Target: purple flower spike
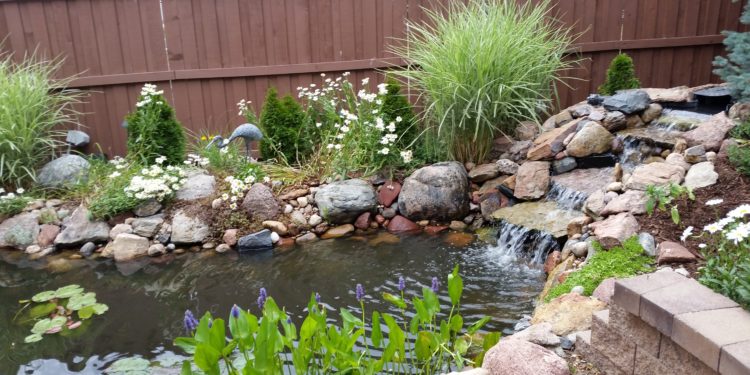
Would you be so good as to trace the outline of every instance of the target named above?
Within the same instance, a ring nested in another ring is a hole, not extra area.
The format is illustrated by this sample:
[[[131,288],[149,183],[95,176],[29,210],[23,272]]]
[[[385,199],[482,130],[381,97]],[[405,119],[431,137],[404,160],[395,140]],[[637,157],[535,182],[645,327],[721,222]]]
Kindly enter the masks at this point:
[[[431,288],[434,293],[437,293],[439,290],[439,285],[440,287],[439,281],[437,277],[433,277],[432,279],[432,283]]]
[[[231,311],[231,316],[235,318],[235,319],[239,318],[240,312],[240,311],[239,307],[235,304],[232,308]]]
[[[315,300],[317,304],[321,304],[321,298],[320,294],[316,292],[315,295]]]
[[[190,310],[186,310],[184,316],[184,322],[183,320],[185,330],[191,332],[195,331],[199,323]]]
[[[260,288],[260,294],[257,301],[258,305],[258,307],[262,310],[264,306],[267,299],[267,293],[265,288]]]
[[[361,303],[365,295],[365,292],[363,287],[361,284],[357,284],[356,287],[355,296],[356,294],[356,299]]]
[[[402,292],[405,290],[405,280],[402,275],[400,278],[399,276],[398,286],[398,290]]]
[[[287,325],[288,324],[291,324],[292,322],[292,321],[291,317],[288,316],[286,320]]]

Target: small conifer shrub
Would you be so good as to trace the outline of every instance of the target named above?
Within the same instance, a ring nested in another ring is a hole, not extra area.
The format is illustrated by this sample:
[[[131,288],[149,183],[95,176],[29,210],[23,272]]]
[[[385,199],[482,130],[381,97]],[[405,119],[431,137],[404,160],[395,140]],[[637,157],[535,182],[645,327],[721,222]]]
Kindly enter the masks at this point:
[[[301,106],[289,94],[279,99],[276,89],[269,88],[261,113],[260,124],[265,138],[261,142],[261,153],[264,159],[281,158],[288,162],[303,160],[312,151],[312,145],[308,135],[302,130],[305,122],[305,113]]]
[[[385,83],[385,95],[383,99],[382,112],[384,123],[399,122],[396,131],[399,137],[398,144],[406,148],[410,148],[419,135],[419,131],[412,107],[406,96],[401,93],[401,86],[396,80],[390,79]]]
[[[721,77],[729,86],[736,101],[743,102],[750,101],[750,32],[744,32],[724,31],[723,33],[726,37],[723,43],[726,47],[728,53],[727,57],[717,56],[714,61],[715,68],[714,73]],[[745,25],[750,25],[750,2],[745,7],[743,12],[740,18],[740,22]]]
[[[633,60],[630,56],[624,53],[619,53],[612,61],[607,71],[607,76],[603,85],[599,87],[599,93],[603,95],[613,95],[619,90],[634,89],[640,87],[640,82],[636,76]]]
[[[157,90],[156,85],[150,84],[145,84],[141,91],[135,110],[126,117],[128,137],[127,141],[128,151],[128,156],[136,161],[148,165],[154,164],[156,159],[162,156],[166,158],[165,164],[173,165],[182,163],[185,156],[185,137],[183,128],[176,118],[174,110],[166,101],[161,90]]]

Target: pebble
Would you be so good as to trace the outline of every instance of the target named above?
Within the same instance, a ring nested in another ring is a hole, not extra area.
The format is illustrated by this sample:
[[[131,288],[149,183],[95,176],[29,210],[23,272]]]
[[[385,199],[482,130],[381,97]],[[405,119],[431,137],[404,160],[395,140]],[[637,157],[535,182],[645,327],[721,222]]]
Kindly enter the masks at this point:
[[[280,239],[280,238],[279,234],[275,232],[271,232],[271,240],[273,244],[277,243]]]
[[[202,245],[203,250],[204,249],[212,249],[216,247],[216,244],[212,242],[208,242]]]
[[[88,257],[92,255],[96,249],[96,245],[92,242],[87,242],[87,243],[83,245],[79,251],[81,255],[85,256],[83,257]]]
[[[467,226],[468,225],[461,221],[451,221],[449,228],[456,231],[461,231],[465,230]]]
[[[308,222],[310,226],[314,227],[322,223],[323,220],[322,217],[316,214],[312,214],[308,221]]]
[[[176,245],[173,243],[171,243],[167,245],[166,248],[171,251],[176,249]],[[184,253],[184,250],[183,251]]]
[[[219,253],[224,253],[230,250],[232,248],[227,244],[219,244],[215,249],[216,252]]]
[[[219,198],[212,200],[211,207],[215,210],[220,209],[223,203],[223,200]]]
[[[298,200],[297,201],[299,206],[300,207],[304,208],[308,206],[308,199],[305,197],[300,197],[296,199]]]
[[[573,293],[581,295],[584,293],[584,289],[583,286],[577,285],[571,289],[571,293]]]
[[[289,214],[293,211],[293,207],[289,204],[286,204],[284,208],[284,212],[285,214]]]
[[[149,247],[148,250],[148,255],[153,257],[154,256],[159,256],[165,254],[166,252],[164,245],[163,245],[159,243],[158,244],[154,244]]]

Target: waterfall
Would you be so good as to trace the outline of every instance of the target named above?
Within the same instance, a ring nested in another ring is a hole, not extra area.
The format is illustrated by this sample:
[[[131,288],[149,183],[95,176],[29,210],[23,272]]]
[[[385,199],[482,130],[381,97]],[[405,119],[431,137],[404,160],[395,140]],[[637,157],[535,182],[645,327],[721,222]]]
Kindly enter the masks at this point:
[[[559,245],[552,235],[546,233],[501,221],[498,228],[498,233],[497,244],[489,249],[504,263],[507,260],[524,259],[528,259],[530,263],[539,265],[545,262],[547,254],[555,250],[559,250]]]
[[[641,164],[644,158],[643,153],[641,149],[642,141],[634,137],[624,137],[622,140],[623,146],[623,150],[620,155],[620,159],[619,161],[621,165],[624,169],[629,170],[633,169],[636,165]]]
[[[553,181],[551,188],[547,195],[547,200],[556,202],[560,207],[575,210],[579,210],[583,205],[588,197],[589,196],[585,193],[570,189]]]

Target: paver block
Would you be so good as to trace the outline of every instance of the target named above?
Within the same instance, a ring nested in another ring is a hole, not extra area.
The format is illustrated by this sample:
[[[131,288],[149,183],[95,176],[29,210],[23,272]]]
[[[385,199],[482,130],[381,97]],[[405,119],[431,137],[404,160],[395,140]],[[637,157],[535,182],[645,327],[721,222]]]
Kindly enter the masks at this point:
[[[662,365],[672,370],[672,373],[684,375],[714,375],[719,373],[715,371],[667,337],[662,337],[660,348],[659,359],[662,363]]]
[[[576,339],[576,345],[575,352],[582,356],[587,361],[591,363],[604,374],[613,375],[626,375],[626,373],[621,370],[604,355],[598,350],[591,345],[591,331],[584,331],[577,334]]]
[[[675,316],[672,332],[672,340],[715,370],[719,370],[719,359],[722,346],[750,340],[750,314],[741,307],[705,311],[682,314]]]
[[[661,271],[616,281],[614,293],[612,301],[630,313],[639,316],[640,312],[641,295],[648,292],[652,291],[686,280],[685,277],[671,271]]]
[[[684,313],[738,307],[737,303],[722,295],[716,293],[692,279],[682,279],[684,280],[646,293],[641,296],[640,309],[640,317],[645,321],[667,336],[671,336],[675,316]]]
[[[639,351],[644,352],[653,357],[657,357],[659,353],[659,345],[662,335],[654,328],[642,320],[637,316],[630,313],[618,305],[612,304],[609,309],[609,327],[636,345]]]
[[[684,374],[678,374],[672,371],[672,369],[666,367],[660,360],[638,347],[636,349],[634,369],[633,375],[653,375],[657,374],[662,375],[686,375]]]
[[[591,342],[593,348],[602,354],[618,368],[628,374],[632,374],[634,366],[636,345],[628,340],[609,327],[609,310],[603,310],[594,313],[592,321]]]
[[[722,375],[743,375],[750,374],[750,340],[734,344],[728,345],[723,347],[720,359],[719,370]]]

